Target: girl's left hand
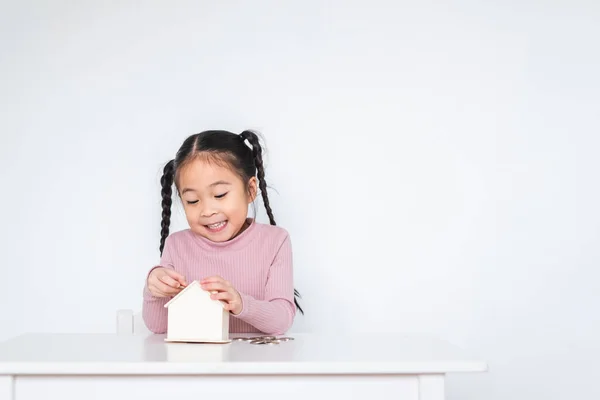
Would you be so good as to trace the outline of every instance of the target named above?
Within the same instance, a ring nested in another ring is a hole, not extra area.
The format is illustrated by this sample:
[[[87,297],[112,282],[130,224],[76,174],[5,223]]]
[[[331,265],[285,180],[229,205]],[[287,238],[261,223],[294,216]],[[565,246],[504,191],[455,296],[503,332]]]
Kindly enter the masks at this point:
[[[200,283],[202,288],[203,289],[210,292],[216,291],[219,293],[211,294],[211,299],[216,300],[220,300],[226,302],[225,309],[236,315],[242,312],[242,300],[238,291],[230,283],[219,276],[214,276],[203,279]]]

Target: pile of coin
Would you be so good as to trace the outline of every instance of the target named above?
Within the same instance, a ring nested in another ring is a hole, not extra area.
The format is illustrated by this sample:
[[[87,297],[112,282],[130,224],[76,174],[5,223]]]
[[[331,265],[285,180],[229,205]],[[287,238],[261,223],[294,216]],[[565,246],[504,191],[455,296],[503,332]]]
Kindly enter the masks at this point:
[[[239,337],[231,339],[234,341],[241,341],[248,342],[255,345],[269,345],[280,344],[278,343],[294,340],[294,338],[290,337],[286,337],[266,336],[257,336],[255,337]]]

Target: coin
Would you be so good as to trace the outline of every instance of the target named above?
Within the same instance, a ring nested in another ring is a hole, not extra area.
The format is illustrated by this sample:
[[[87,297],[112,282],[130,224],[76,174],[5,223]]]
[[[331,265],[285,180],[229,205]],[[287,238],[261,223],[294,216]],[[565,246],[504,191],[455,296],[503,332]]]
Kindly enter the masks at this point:
[[[259,345],[264,344],[280,344],[278,343],[294,340],[294,338],[290,337],[286,337],[266,336],[257,336],[253,337],[236,337],[231,340],[237,341],[241,341],[248,342]]]
[[[254,340],[250,341],[250,344],[259,345],[263,345],[268,343],[267,341],[261,340]]]

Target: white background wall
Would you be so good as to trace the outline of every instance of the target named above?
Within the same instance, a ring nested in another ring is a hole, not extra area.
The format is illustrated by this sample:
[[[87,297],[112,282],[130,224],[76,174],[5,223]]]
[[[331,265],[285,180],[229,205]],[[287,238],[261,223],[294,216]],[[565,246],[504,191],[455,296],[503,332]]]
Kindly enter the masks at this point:
[[[144,2],[3,2],[0,11],[0,146],[2,290],[0,294],[0,340],[28,331],[59,332],[112,332],[116,308],[139,308],[144,274],[158,259],[160,213],[159,172],[187,135],[206,129],[259,129],[266,138],[268,182],[276,220],[291,232],[295,254],[296,285],[304,296],[305,317],[298,317],[294,330],[316,332],[341,330],[434,333],[489,361],[489,374],[451,377],[448,384],[449,399],[519,399],[598,398],[600,336],[599,299],[600,224],[598,179],[600,138],[600,6],[592,1],[519,1],[389,2],[365,1]],[[180,205],[174,230],[186,228]]]

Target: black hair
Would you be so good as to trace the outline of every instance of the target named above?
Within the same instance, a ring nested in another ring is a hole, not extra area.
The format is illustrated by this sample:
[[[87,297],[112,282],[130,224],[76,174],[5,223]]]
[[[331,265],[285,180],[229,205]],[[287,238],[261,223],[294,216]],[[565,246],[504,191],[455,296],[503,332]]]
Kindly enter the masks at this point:
[[[161,234],[159,251],[162,256],[165,241],[169,234],[172,200],[172,186],[177,184],[177,174],[181,167],[198,156],[205,156],[216,162],[225,162],[237,173],[245,184],[255,175],[258,179],[259,187],[265,208],[271,225],[276,225],[268,197],[262,155],[262,149],[257,134],[247,129],[240,134],[222,130],[208,130],[190,136],[186,138],[176,154],[175,158],[167,162],[163,169],[163,174],[161,178],[162,210]],[[294,288],[294,302],[299,311],[304,314],[303,310],[296,299],[301,297],[298,291]],[[247,140],[251,147],[245,145]]]

